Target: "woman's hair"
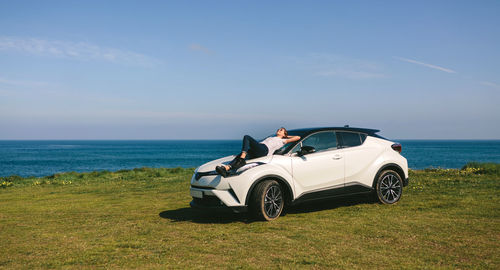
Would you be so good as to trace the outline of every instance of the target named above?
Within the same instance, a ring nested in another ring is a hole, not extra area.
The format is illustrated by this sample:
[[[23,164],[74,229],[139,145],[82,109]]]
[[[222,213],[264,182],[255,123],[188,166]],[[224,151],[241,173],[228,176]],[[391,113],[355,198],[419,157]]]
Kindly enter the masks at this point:
[[[288,130],[287,132],[286,128],[282,127],[277,130],[281,130],[281,128],[284,132],[284,137],[282,138],[286,138],[284,139],[288,138]]]

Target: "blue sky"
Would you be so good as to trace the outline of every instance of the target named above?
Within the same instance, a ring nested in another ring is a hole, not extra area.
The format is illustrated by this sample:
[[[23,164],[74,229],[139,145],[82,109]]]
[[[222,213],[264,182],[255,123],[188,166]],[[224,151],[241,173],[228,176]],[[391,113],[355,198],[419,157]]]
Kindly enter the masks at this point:
[[[263,137],[282,125],[288,128],[348,125],[381,129],[384,136],[399,139],[500,139],[500,1],[106,1],[0,1],[0,139],[236,139],[245,134]]]

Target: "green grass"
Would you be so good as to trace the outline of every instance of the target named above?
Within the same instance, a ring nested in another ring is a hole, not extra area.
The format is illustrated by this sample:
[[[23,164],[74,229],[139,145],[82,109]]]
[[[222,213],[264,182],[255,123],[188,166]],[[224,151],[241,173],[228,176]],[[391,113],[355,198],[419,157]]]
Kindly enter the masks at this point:
[[[290,210],[288,214],[272,222],[255,222],[244,215],[200,213],[189,208],[189,184],[193,169],[155,169],[145,168],[115,172],[65,173],[43,178],[23,178],[14,176],[0,179],[0,268],[214,268],[370,268],[389,269],[412,268],[479,268],[500,269],[500,206],[499,194],[500,186],[499,165],[468,164],[463,170],[432,169],[410,172],[410,184],[404,191],[402,200],[396,205],[388,206],[375,203],[365,197],[354,197],[298,206]]]

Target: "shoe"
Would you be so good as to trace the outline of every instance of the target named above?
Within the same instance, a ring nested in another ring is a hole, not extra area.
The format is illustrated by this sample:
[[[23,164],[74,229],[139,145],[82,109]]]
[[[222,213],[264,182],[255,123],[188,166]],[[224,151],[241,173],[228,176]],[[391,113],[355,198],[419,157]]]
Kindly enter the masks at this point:
[[[245,159],[244,159],[239,156],[237,156],[229,165],[231,166],[231,170],[237,171],[237,170],[245,165],[246,165],[246,163]]]
[[[227,177],[228,172],[224,166],[216,166],[216,172],[220,175],[224,177]]]

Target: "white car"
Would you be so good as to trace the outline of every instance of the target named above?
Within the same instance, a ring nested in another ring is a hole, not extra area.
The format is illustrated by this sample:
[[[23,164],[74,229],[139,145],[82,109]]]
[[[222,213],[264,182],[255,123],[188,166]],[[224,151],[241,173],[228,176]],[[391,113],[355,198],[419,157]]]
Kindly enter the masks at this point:
[[[196,169],[191,181],[190,193],[193,198],[190,205],[195,208],[228,208],[236,212],[243,212],[249,210],[259,219],[272,220],[279,217],[284,208],[301,202],[328,198],[337,196],[364,193],[374,193],[382,204],[394,204],[400,200],[404,186],[408,185],[408,169],[407,160],[401,154],[401,145],[390,141],[376,134],[379,130],[346,127],[312,128],[289,130],[288,135],[299,135],[301,140],[287,144],[270,156],[248,160],[246,165],[224,178],[215,172],[216,165],[229,163],[235,156],[230,156],[215,160],[202,165]]]

